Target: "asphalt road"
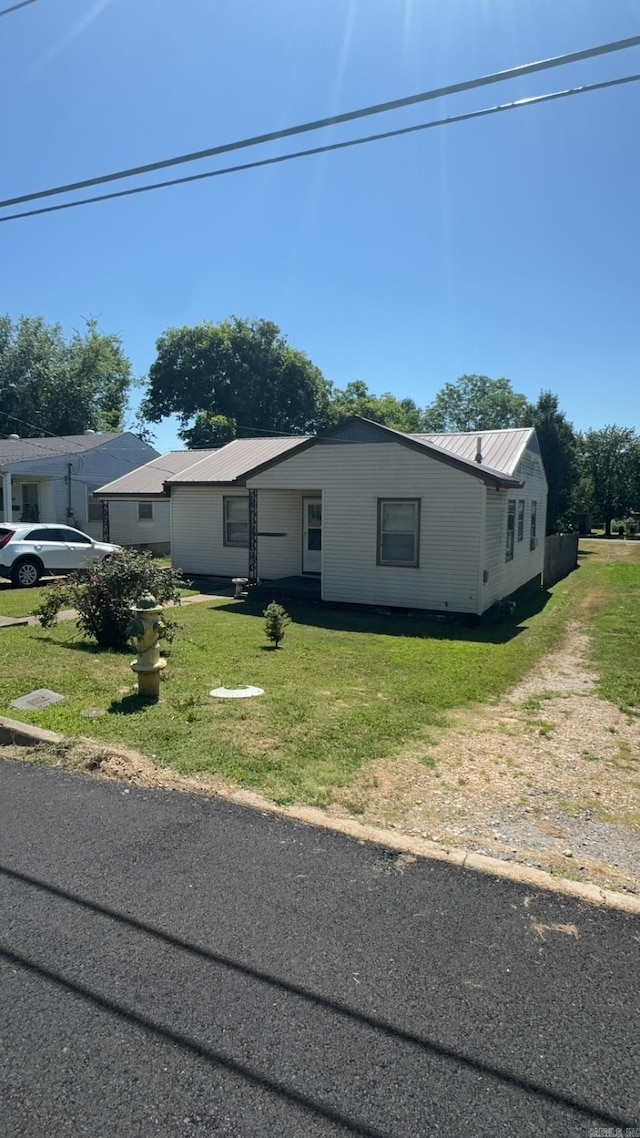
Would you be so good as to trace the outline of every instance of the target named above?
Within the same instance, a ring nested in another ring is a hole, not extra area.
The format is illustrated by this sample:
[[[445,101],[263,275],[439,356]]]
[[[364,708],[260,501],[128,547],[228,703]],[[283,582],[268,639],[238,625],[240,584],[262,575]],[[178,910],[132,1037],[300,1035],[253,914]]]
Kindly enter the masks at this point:
[[[4,760],[0,762],[0,1128],[3,1138],[148,1137],[316,1138],[350,1134],[374,1138],[582,1136],[640,1124],[640,919],[429,861],[404,864],[392,851],[217,800],[141,789]]]

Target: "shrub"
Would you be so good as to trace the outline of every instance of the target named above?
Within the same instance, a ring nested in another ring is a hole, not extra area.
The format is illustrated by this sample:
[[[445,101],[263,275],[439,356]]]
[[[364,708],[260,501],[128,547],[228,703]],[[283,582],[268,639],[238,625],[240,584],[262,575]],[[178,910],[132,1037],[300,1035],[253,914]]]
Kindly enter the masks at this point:
[[[267,638],[273,642],[276,649],[279,643],[283,639],[285,632],[285,627],[291,622],[291,618],[284,608],[273,600],[264,611],[265,623],[265,631]]]
[[[132,617],[132,605],[143,592],[148,591],[161,603],[169,601],[180,603],[180,586],[184,583],[178,571],[160,566],[150,553],[125,549],[70,574],[65,581],[53,584],[46,591],[43,600],[34,613],[44,628],[53,626],[61,609],[65,607],[75,608],[79,613],[78,626],[85,636],[95,639],[102,648],[121,648],[127,645],[129,638],[127,629]],[[166,622],[165,639],[171,639],[176,627],[175,622]]]

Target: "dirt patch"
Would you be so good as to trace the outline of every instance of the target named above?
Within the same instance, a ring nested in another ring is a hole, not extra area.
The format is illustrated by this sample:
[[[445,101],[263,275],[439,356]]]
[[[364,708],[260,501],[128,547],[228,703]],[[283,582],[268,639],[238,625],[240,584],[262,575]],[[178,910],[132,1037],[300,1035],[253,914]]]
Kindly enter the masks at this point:
[[[595,678],[588,659],[588,638],[579,619],[568,626],[565,641],[498,704],[456,715],[448,729],[431,732],[431,742],[412,754],[374,762],[365,768],[331,812],[356,814],[361,821],[506,860],[519,861],[563,877],[640,893],[640,721],[595,695]]]

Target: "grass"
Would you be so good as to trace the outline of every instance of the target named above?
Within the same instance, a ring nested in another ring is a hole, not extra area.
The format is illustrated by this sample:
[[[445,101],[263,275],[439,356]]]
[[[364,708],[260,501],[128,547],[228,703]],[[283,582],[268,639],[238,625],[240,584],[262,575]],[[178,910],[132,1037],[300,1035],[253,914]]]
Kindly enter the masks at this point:
[[[293,622],[277,652],[266,644],[262,608],[243,601],[210,600],[182,609],[177,616],[183,628],[171,649],[157,706],[140,702],[129,666],[133,654],[102,651],[80,640],[74,622],[64,622],[48,633],[39,628],[6,628],[0,634],[0,712],[76,737],[88,733],[102,742],[135,748],[184,773],[213,772],[245,786],[259,788],[277,801],[328,802],[334,788],[346,786],[365,761],[428,747],[430,727],[444,724],[448,711],[478,701],[493,701],[520,679],[560,638],[576,592],[577,574],[558,585],[551,598],[542,594],[518,619],[483,629],[470,629],[402,616],[291,607]],[[62,693],[65,700],[40,713],[19,712],[10,706],[11,700],[43,685]],[[263,687],[266,695],[252,700],[213,700],[207,692],[216,686],[239,687],[246,683]],[[108,713],[88,722],[81,712],[100,706]]]
[[[291,606],[293,621],[279,650],[272,650],[265,638],[261,604],[211,599],[182,609],[176,616],[183,627],[169,654],[157,706],[140,701],[129,665],[134,654],[106,652],[81,640],[73,622],[62,623],[48,633],[39,628],[5,628],[0,633],[0,712],[64,733],[69,739],[88,734],[107,744],[132,747],[183,773],[208,772],[260,790],[279,802],[299,801],[328,806],[338,788],[348,787],[361,766],[370,760],[417,753],[436,778],[439,773],[428,750],[433,728],[446,724],[449,710],[496,699],[524,677],[532,666],[559,643],[568,617],[578,612],[593,631],[601,694],[640,714],[637,670],[640,585],[640,546],[610,554],[607,543],[593,543],[597,550],[582,559],[582,568],[519,611],[517,618],[489,628],[471,629],[403,616]],[[10,707],[11,700],[43,685],[64,694],[65,700],[40,713],[24,713]],[[216,686],[239,687],[246,683],[263,687],[266,695],[250,700],[213,700],[207,693]],[[39,590],[10,590],[0,594],[0,613],[10,598],[34,608]],[[548,693],[540,691],[524,706],[538,712]],[[545,735],[553,728],[545,720],[532,718],[531,727]],[[103,708],[107,713],[90,721],[83,714],[91,708]],[[621,752],[619,762],[627,765],[631,758]]]
[[[604,557],[593,566],[594,586],[602,595],[602,600],[590,623],[593,657],[599,673],[599,694],[617,705],[631,716],[640,715],[640,671],[638,664],[640,637],[640,553],[635,546],[627,547],[630,554],[625,558]]]
[[[14,588],[7,580],[0,580],[0,616],[13,617],[29,617],[40,603],[48,587],[48,583],[36,588],[26,589]],[[197,594],[200,590],[201,581],[195,584],[187,586],[182,590],[184,597]]]

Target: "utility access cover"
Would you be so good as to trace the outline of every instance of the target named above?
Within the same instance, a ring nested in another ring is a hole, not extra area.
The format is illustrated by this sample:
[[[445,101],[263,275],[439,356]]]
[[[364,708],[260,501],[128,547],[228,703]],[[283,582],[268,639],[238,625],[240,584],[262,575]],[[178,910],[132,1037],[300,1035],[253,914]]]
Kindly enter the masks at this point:
[[[12,701],[11,706],[24,710],[38,711],[46,708],[52,704],[63,700],[64,696],[48,689],[39,689]]]
[[[222,687],[211,690],[209,694],[215,698],[247,698],[264,694],[264,690],[258,687],[248,685],[238,689],[230,689]]]

